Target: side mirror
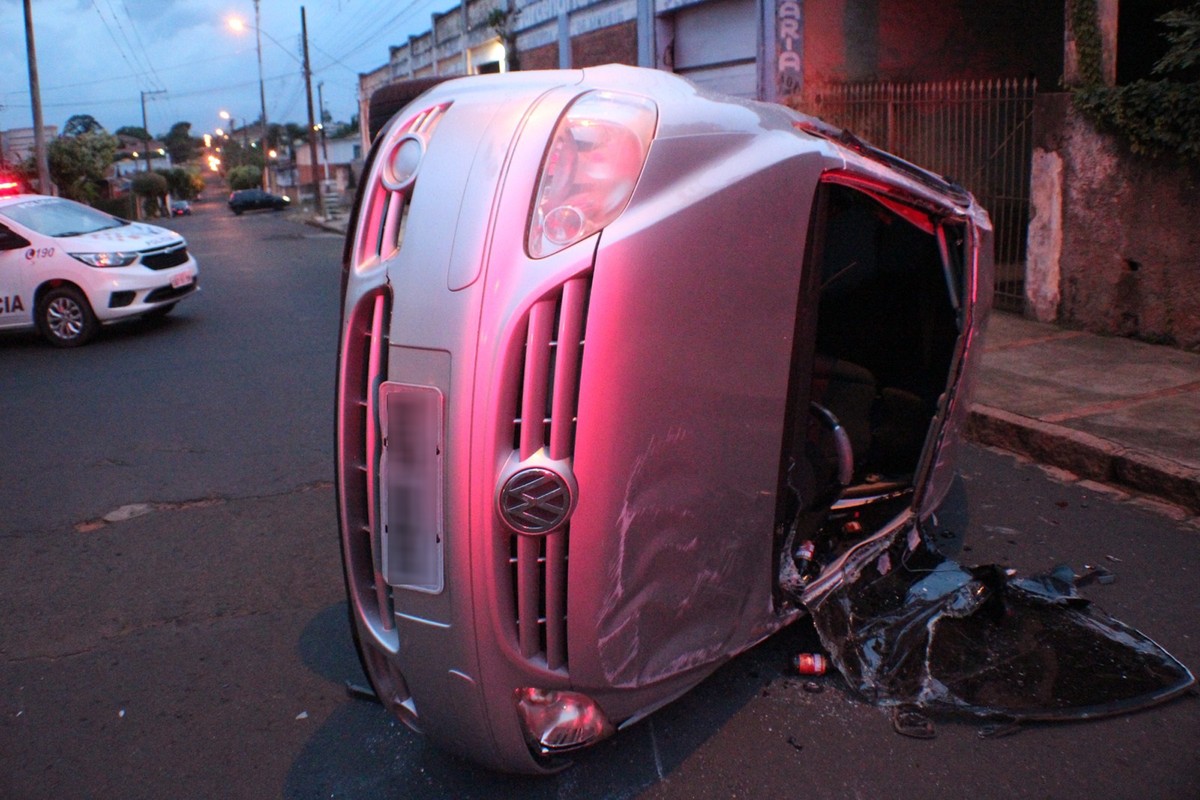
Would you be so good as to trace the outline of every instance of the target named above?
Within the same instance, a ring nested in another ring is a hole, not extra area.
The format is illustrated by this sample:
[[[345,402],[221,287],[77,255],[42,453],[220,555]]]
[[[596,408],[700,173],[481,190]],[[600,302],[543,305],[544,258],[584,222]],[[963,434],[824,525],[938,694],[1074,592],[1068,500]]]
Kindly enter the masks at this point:
[[[0,224],[0,251],[5,251],[18,249],[27,247],[31,244],[29,240],[5,227]]]

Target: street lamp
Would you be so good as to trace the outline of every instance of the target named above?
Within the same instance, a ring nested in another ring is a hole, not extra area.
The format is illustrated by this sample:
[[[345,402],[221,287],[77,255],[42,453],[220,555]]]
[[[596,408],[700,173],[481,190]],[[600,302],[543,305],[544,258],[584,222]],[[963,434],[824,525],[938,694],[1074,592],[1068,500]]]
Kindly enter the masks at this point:
[[[229,122],[231,126],[230,133],[235,133],[237,118],[233,116],[227,110],[221,110],[218,115],[223,119]],[[243,145],[248,151],[249,145],[247,127],[247,121],[243,116],[242,120],[243,140]]]
[[[260,152],[265,153],[268,148],[267,137],[268,126],[269,126],[265,101],[265,91],[263,75],[260,16],[260,9],[259,0],[254,0],[256,45],[260,95],[261,117],[262,128]],[[228,26],[236,33],[243,33],[246,27],[246,23],[238,17],[229,17]],[[269,168],[265,158],[263,164],[262,185],[265,190],[269,190]]]

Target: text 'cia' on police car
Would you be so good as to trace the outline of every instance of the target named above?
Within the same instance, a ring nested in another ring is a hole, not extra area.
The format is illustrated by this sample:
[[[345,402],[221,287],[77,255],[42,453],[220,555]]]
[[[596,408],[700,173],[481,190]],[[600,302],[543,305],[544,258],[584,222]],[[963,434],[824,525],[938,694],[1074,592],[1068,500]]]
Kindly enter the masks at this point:
[[[183,298],[198,291],[198,268],[180,234],[152,225],[126,221],[66,199],[27,194],[0,198],[0,329],[35,327],[53,345],[68,347],[82,345],[94,336],[100,325],[126,318],[164,316]]]

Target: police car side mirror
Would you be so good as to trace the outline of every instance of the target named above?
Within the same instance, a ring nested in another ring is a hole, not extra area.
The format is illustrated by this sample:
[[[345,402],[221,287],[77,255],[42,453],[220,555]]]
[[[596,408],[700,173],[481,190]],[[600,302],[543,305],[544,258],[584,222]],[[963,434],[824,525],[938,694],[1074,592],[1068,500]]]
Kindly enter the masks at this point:
[[[12,250],[27,247],[31,244],[30,241],[16,233],[0,225],[0,251]]]

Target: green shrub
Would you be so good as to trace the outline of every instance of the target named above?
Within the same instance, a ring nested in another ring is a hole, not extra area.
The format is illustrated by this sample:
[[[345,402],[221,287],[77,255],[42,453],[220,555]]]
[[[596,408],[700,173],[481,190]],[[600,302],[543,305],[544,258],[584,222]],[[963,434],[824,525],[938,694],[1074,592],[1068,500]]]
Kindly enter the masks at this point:
[[[257,188],[261,186],[261,169],[253,166],[239,166],[228,171],[226,178],[232,191],[244,189]]]
[[[204,187],[204,182],[198,171],[194,169],[177,167],[167,170],[156,171],[166,179],[170,193],[174,198],[191,201],[198,197]]]
[[[167,195],[169,188],[168,181],[164,176],[156,172],[139,172],[134,175],[131,181],[131,189],[134,194],[144,197],[157,197]]]
[[[1100,67],[1101,49],[1095,0],[1070,0],[1070,11],[1080,64],[1080,74],[1084,85],[1075,91],[1073,97],[1076,106],[1102,128],[1122,135],[1134,153],[1150,156],[1174,154],[1192,162],[1200,162],[1200,82],[1166,79],[1136,81],[1122,86],[1110,87],[1102,84]],[[1157,19],[1169,29],[1164,35],[1171,44],[1170,50],[1155,66],[1156,74],[1191,68],[1200,58],[1200,1],[1187,7],[1170,12]]]

